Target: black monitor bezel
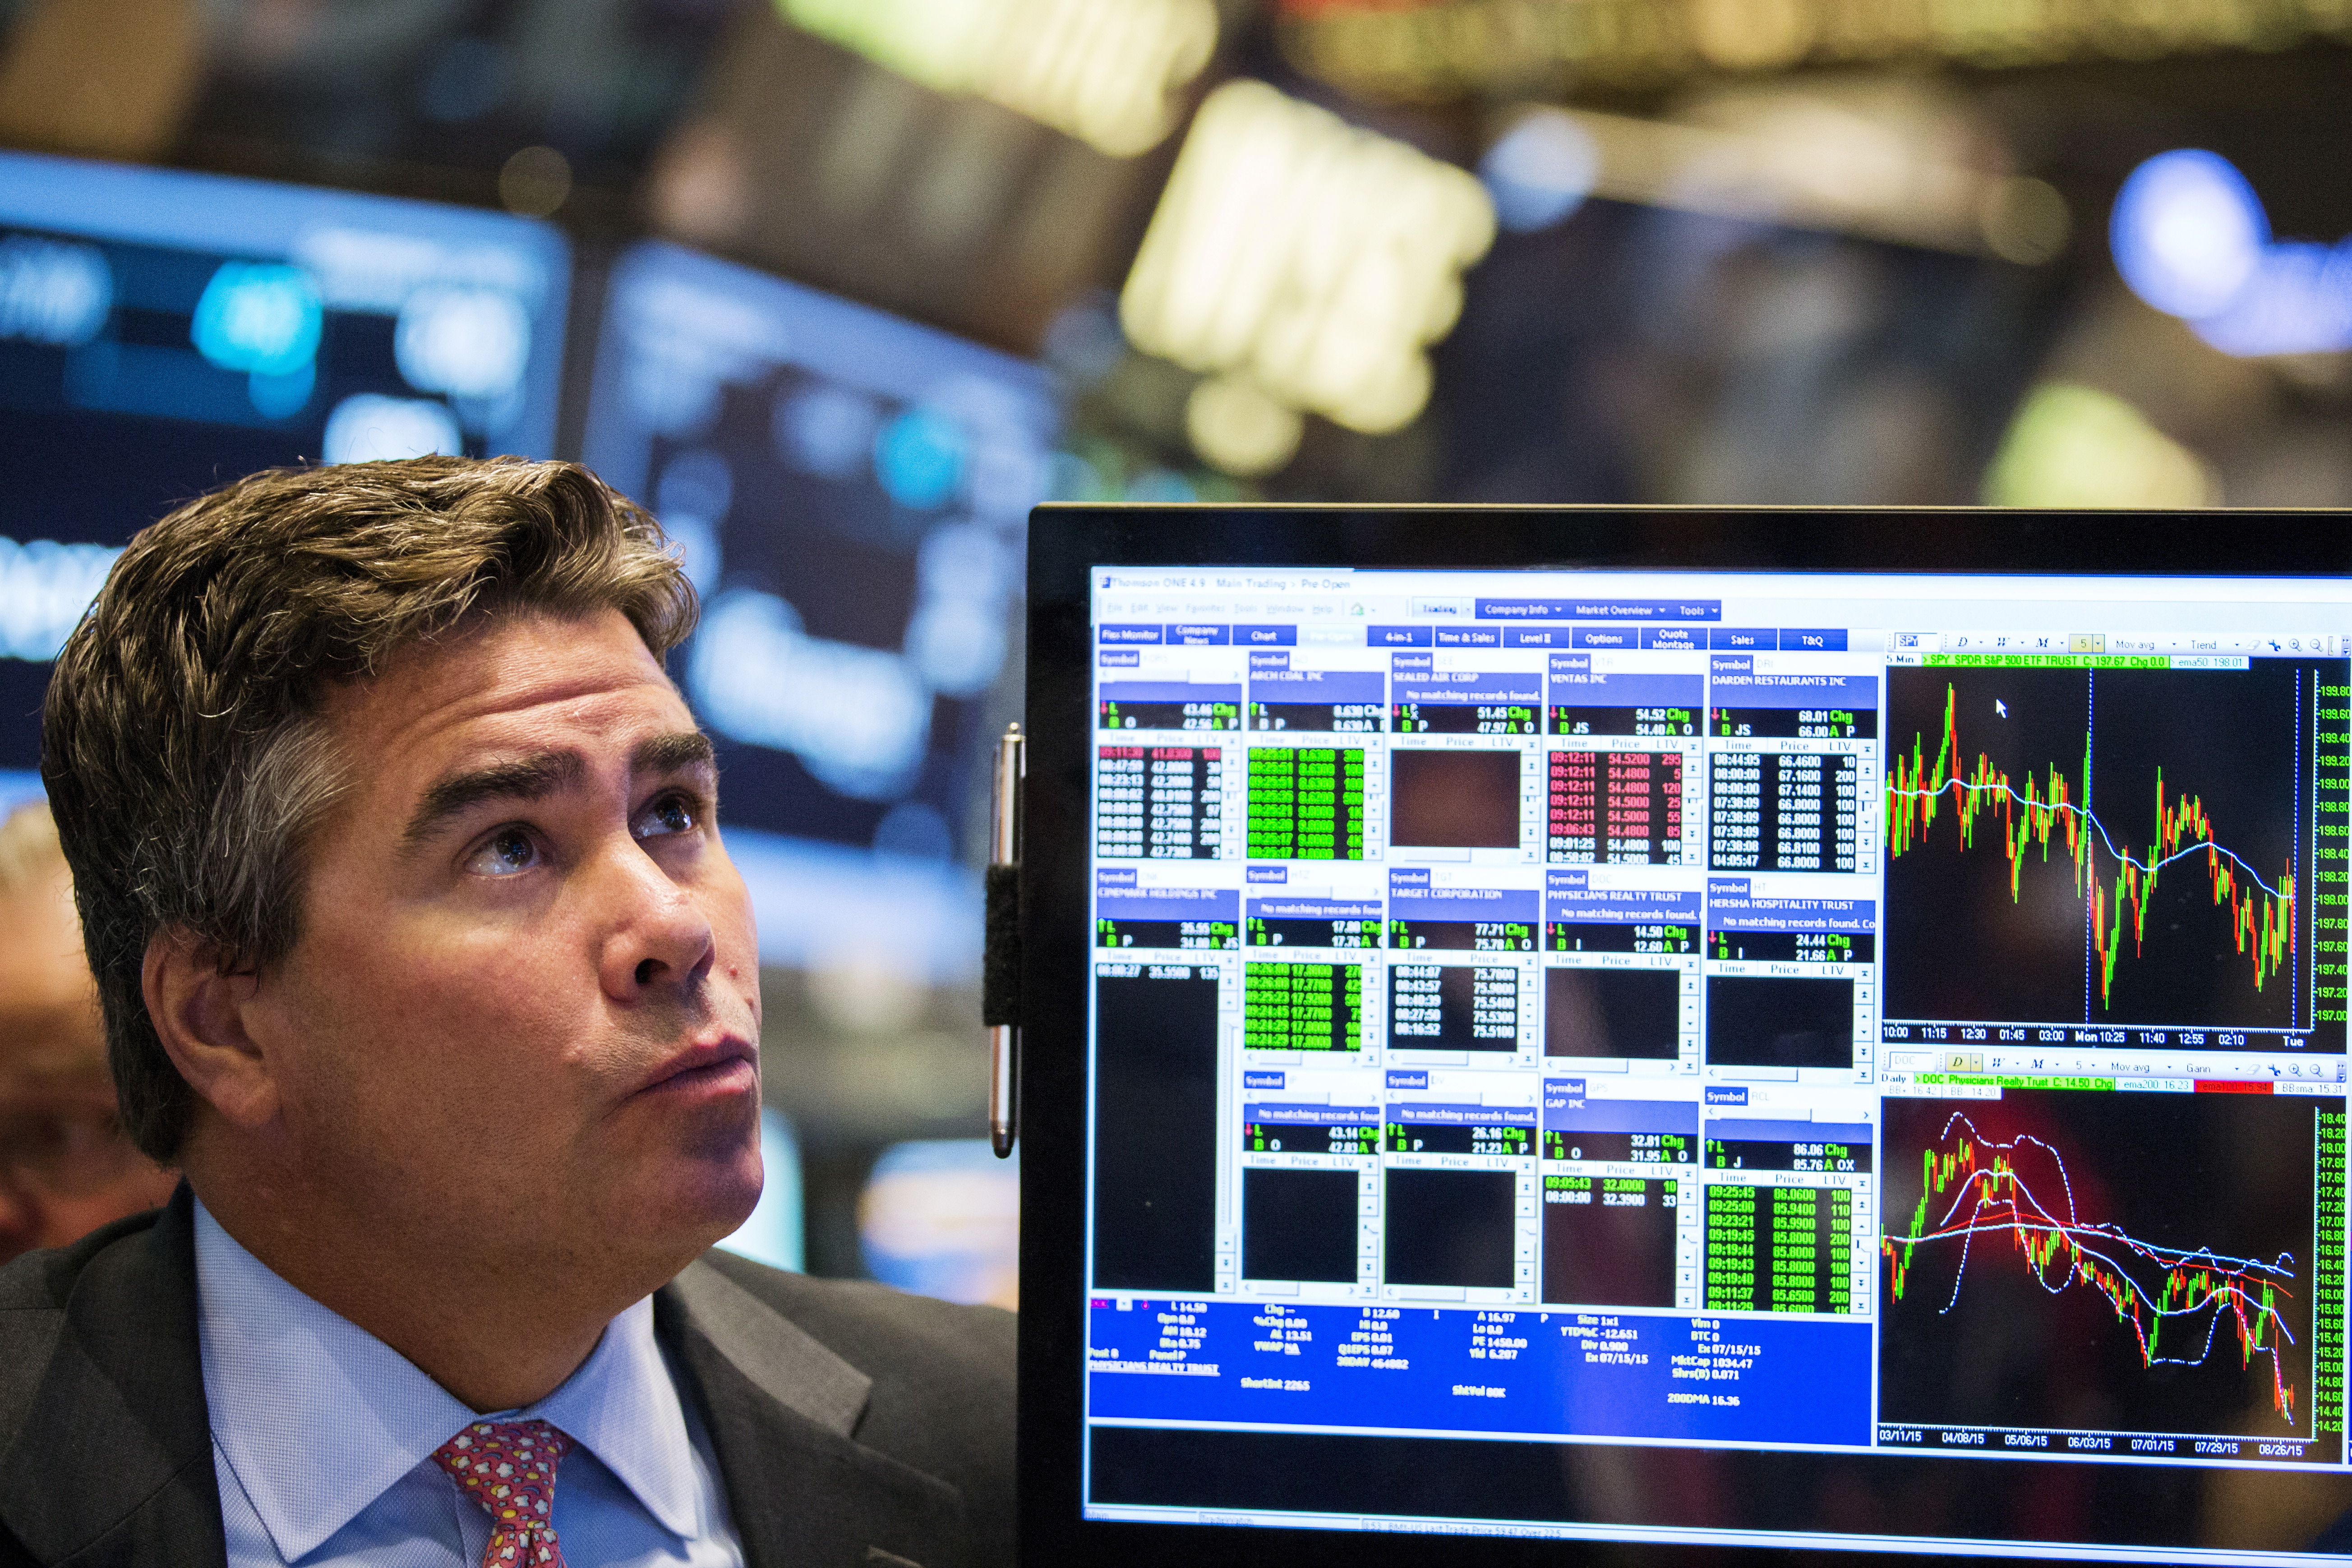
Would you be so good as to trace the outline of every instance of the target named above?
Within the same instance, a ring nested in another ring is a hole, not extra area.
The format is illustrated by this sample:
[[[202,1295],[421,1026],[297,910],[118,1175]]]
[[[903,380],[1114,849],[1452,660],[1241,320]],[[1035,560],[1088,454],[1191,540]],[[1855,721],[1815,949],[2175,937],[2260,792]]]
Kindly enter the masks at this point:
[[[2352,517],[2324,510],[2077,511],[1948,508],[1049,505],[1032,512],[1029,541],[1025,732],[1028,736],[1021,869],[1024,1014],[1019,1096],[1023,1155],[1018,1486],[1021,1561],[1040,1565],[1115,1561],[1129,1566],[1277,1559],[1291,1568],[1378,1568],[1388,1563],[1665,1563],[1933,1560],[1927,1555],[1657,1545],[1268,1527],[1154,1524],[1082,1519],[1083,1246],[1039,1244],[1084,1237],[1084,1092],[1092,667],[1089,570],[1105,566],[1372,566],[1393,569],[1617,569],[2262,577],[2337,576],[2352,570]]]

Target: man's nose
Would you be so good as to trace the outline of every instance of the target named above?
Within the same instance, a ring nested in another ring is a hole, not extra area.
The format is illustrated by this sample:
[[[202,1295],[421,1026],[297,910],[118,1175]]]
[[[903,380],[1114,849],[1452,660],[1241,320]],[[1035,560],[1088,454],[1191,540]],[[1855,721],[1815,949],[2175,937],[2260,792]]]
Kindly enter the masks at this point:
[[[633,842],[604,871],[601,891],[609,901],[610,924],[601,969],[604,988],[615,1000],[634,1000],[652,987],[686,981],[709,967],[715,952],[711,924],[689,889],[677,882],[661,865]]]

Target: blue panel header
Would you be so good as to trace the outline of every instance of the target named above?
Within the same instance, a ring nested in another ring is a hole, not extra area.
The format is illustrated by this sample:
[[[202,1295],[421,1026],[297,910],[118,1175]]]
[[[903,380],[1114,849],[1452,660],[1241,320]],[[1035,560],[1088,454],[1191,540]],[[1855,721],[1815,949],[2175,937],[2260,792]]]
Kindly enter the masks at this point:
[[[1642,924],[1683,921],[1696,923],[1701,919],[1700,896],[1696,892],[1643,889],[1594,889],[1552,886],[1547,893],[1547,920],[1553,922],[1583,923]]]
[[[1252,866],[1246,868],[1245,880],[1251,884],[1278,884],[1286,883],[1288,877],[1288,867],[1278,866]]]
[[[1099,687],[1099,699],[1104,701],[1136,702],[1202,702],[1227,701],[1238,704],[1242,698],[1242,686],[1177,681],[1103,681]]]
[[[1386,1087],[1391,1090],[1426,1089],[1428,1086],[1428,1072],[1424,1069],[1389,1069],[1386,1074]]]
[[[1291,656],[1288,652],[1277,650],[1252,650],[1247,655],[1249,668],[1253,671],[1264,669],[1286,669],[1289,668]]]
[[[1296,702],[1380,705],[1382,700],[1383,677],[1379,671],[1253,670],[1251,682],[1252,700],[1265,702]]]
[[[1720,621],[1722,602],[1708,600],[1654,601],[1614,600],[1522,600],[1482,599],[1475,602],[1475,616],[1480,620],[1559,621]]]
[[[1870,1124],[1738,1118],[1709,1120],[1706,1126],[1707,1138],[1727,1141],[1813,1142],[1828,1142],[1869,1146],[1873,1141],[1873,1129]]]
[[[1704,679],[1696,674],[1649,673],[1601,673],[1562,671],[1557,668],[1560,661],[1555,657],[1550,700],[1553,704],[1580,707],[1681,707],[1696,710],[1705,703]]]
[[[1286,1074],[1279,1069],[1252,1070],[1244,1072],[1244,1088],[1251,1089],[1281,1089],[1286,1087]]]
[[[1778,709],[1836,708],[1875,711],[1878,697],[1877,677],[1863,675],[1756,674],[1749,670],[1717,669],[1715,674],[1711,700],[1715,706]]]
[[[1396,881],[1392,873],[1391,894],[1391,918],[1410,921],[1533,921],[1538,918],[1538,895],[1531,889],[1433,888]]]
[[[1723,931],[1874,932],[1877,929],[1874,900],[1803,898],[1759,899],[1748,895],[1743,879],[1710,879],[1707,917],[1710,928]]]
[[[1705,1104],[1711,1106],[1746,1106],[1748,1102],[1748,1089],[1743,1086],[1710,1086],[1706,1087],[1704,1093]]]
[[[1131,921],[1238,921],[1240,898],[1235,889],[1139,888],[1098,884],[1097,894],[1097,918]]]
[[[1534,1128],[1538,1116],[1534,1107],[1502,1107],[1470,1104],[1425,1102],[1398,1102],[1388,1105],[1387,1113],[1390,1121],[1406,1124],[1464,1125],[1501,1125]]]
[[[1379,1121],[1381,1108],[1376,1105],[1345,1106],[1322,1103],[1288,1103],[1244,1102],[1242,1119],[1246,1122],[1313,1125],[1345,1123],[1372,1124]],[[1250,1079],[1269,1075],[1278,1080],[1283,1075],[1278,1073],[1268,1075],[1244,1075]],[[1268,1087],[1281,1089],[1279,1081]],[[1261,1087],[1253,1082],[1247,1087]]]
[[[1534,672],[1408,672],[1394,671],[1395,685],[1391,700],[1397,703],[1471,704],[1522,703],[1532,705],[1542,701],[1542,678]]]
[[[1135,668],[1140,665],[1139,650],[1113,648],[1101,651],[1098,655],[1098,665],[1103,668]]]
[[[1248,901],[1246,914],[1257,919],[1378,920],[1383,911],[1378,900],[1337,900],[1326,899],[1292,899],[1254,898]]]
[[[1545,1084],[1543,1124],[1547,1130],[1604,1132],[1678,1133],[1696,1138],[1698,1132],[1699,1107],[1691,1100],[1595,1100],[1560,1090],[1581,1080],[1551,1080]]]

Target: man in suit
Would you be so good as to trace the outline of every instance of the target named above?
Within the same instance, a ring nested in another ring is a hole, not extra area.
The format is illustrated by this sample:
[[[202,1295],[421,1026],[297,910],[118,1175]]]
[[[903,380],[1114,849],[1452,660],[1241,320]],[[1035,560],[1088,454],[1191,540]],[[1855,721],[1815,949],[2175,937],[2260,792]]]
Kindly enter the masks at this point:
[[[45,773],[76,884],[125,1126],[142,1150],[187,1175],[166,1207],[0,1269],[0,1563],[754,1564],[985,1564],[1011,1560],[1012,1319],[703,1255],[758,1198],[759,995],[751,911],[716,826],[713,757],[659,662],[692,626],[693,600],[653,521],[574,465],[425,458],[257,475],[185,506],[136,539],[58,662],[45,713]]]
[[[64,1246],[107,1222],[156,1206],[167,1198],[178,1177],[147,1160],[121,1131],[94,992],[73,907],[70,878],[47,805],[37,801],[16,808],[0,825],[0,1264],[33,1247]]]

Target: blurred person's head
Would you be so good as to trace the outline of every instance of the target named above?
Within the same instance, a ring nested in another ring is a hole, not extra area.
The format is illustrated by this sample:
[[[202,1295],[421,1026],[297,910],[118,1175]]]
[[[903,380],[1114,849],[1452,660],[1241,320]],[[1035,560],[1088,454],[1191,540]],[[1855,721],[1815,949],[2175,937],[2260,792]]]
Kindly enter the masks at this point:
[[[71,879],[48,808],[38,803],[20,806],[0,823],[0,1262],[30,1248],[66,1245],[104,1223],[155,1206],[166,1199],[177,1177],[142,1156],[121,1131],[95,994],[74,908]]]
[[[712,755],[660,661],[693,625],[694,595],[653,519],[574,464],[431,458],[258,473],[183,507],[135,538],[58,660],[46,708],[44,769],[76,881],[126,1128],[151,1156],[177,1163],[223,1226],[284,1277],[402,1349],[481,1409],[537,1395],[439,1355],[457,1319],[539,1333],[542,1322],[602,1324],[739,1225],[759,1196],[756,944],[746,892],[716,834]]]

